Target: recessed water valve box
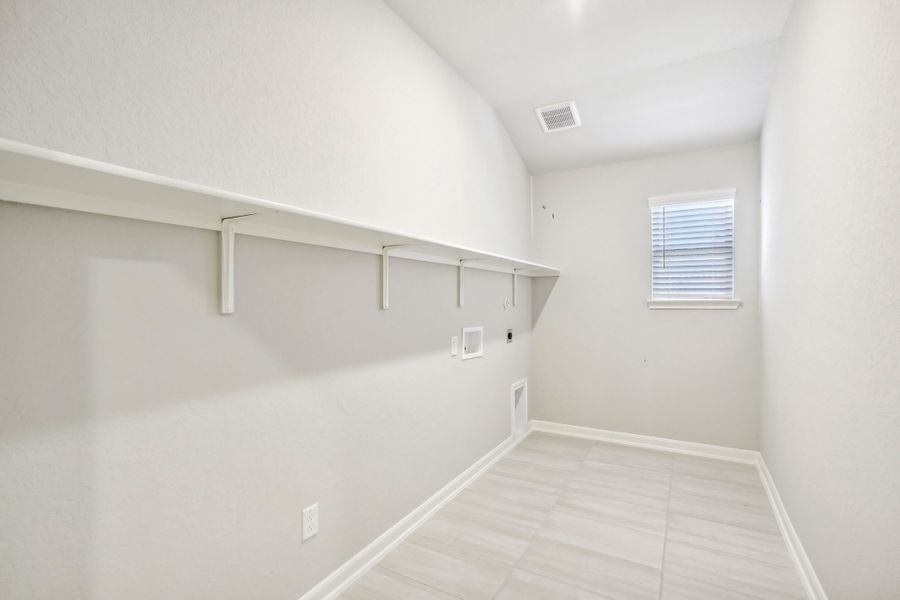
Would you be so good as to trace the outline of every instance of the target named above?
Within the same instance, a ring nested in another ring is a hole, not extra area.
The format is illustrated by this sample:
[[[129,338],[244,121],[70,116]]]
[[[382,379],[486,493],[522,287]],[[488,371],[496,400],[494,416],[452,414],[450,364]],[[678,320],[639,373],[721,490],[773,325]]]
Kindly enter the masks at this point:
[[[483,356],[484,352],[483,339],[483,327],[470,327],[462,329],[462,341],[463,345],[462,354],[462,359],[465,360]]]

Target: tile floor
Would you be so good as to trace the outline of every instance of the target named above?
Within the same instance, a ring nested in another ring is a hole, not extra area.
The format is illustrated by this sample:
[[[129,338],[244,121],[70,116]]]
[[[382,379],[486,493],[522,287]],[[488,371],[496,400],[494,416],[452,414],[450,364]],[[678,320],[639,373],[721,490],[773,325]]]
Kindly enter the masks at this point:
[[[346,600],[414,599],[621,600],[731,600],[806,599],[804,592],[781,535],[755,466],[667,453],[544,433],[533,433],[402,542],[340,597]]]

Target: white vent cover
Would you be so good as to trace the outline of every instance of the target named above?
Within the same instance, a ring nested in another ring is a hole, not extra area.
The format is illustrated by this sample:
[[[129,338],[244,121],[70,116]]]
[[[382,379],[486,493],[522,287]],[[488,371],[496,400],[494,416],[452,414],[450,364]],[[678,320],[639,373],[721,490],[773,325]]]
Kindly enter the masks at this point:
[[[536,113],[544,132],[554,132],[573,128],[581,125],[581,121],[576,107],[574,101],[567,101],[534,109]]]

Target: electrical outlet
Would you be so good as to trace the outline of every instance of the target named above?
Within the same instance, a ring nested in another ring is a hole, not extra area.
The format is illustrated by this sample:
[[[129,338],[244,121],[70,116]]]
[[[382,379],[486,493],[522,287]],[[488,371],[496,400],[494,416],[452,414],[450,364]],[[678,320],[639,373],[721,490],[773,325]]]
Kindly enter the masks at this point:
[[[451,336],[450,356],[458,356],[458,336]]]
[[[318,533],[319,525],[318,502],[302,510],[302,541],[304,542]]]

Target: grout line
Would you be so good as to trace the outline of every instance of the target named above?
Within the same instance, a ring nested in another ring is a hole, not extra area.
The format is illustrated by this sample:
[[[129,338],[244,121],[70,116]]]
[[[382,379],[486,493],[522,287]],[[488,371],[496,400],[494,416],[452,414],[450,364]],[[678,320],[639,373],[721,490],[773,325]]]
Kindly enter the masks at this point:
[[[756,454],[755,460],[751,461],[744,457],[718,455],[676,447],[667,447],[653,443],[649,437],[647,442],[611,438],[606,436],[592,435],[590,428],[580,428],[572,427],[568,430],[555,430],[551,427],[554,423],[533,422],[528,432],[538,432],[560,436],[592,440],[596,443],[604,443],[635,447],[675,455],[692,456],[736,464],[755,465],[758,479],[762,485],[767,507],[773,512],[780,538],[793,562],[802,587],[809,600],[827,600],[826,596],[790,522],[764,460],[758,451],[744,451]],[[671,486],[675,474],[707,481],[722,481],[721,479],[701,474],[677,472],[673,467],[670,478],[669,506],[667,508],[663,562],[661,570],[660,591],[661,597],[665,566],[665,552],[667,543],[668,519],[671,509]],[[748,485],[738,482],[725,480],[725,482],[747,489]],[[705,519],[712,522],[741,527],[733,524],[710,519]],[[750,531],[761,532],[755,528],[740,527]],[[616,433],[597,430],[601,434]]]
[[[466,600],[457,595],[435,587],[427,583],[403,574],[382,565],[375,565],[371,568],[377,567],[387,572],[387,574],[398,579],[408,581],[425,587],[436,592],[436,593],[454,598],[458,600]]]
[[[555,510],[571,517],[588,521],[602,523],[616,527],[629,530],[638,533],[649,536],[660,537],[665,537],[662,535],[628,525],[621,524],[607,519],[587,516],[573,512],[565,507],[561,507],[557,504],[552,507]],[[629,502],[628,504],[642,508],[646,508]],[[593,552],[602,553],[596,550],[590,550]]]
[[[518,563],[518,559],[513,565],[511,565],[506,575],[503,580],[500,584],[495,592],[492,596],[492,598],[496,598],[499,593],[501,592],[508,582],[511,575],[516,569]],[[527,551],[527,544],[525,548]],[[520,556],[519,560],[522,558]],[[523,553],[524,556],[524,550]]]
[[[571,458],[573,462],[578,460],[578,468],[573,471],[557,469],[526,461],[510,460],[518,464],[541,469],[546,469],[565,476],[563,483],[556,492],[553,504],[544,509],[543,519],[539,525],[533,529],[525,544],[522,552],[516,561],[511,565],[496,591],[494,597],[501,592],[510,580],[512,573],[517,569],[560,584],[593,593],[593,590],[583,588],[577,583],[562,581],[542,573],[534,573],[527,569],[521,569],[520,563],[532,544],[546,525],[554,511],[558,511],[568,514],[573,514],[577,517],[609,524],[642,533],[651,534],[648,532],[600,518],[589,517],[572,513],[560,507],[561,498],[570,490],[575,482],[584,479],[577,476],[581,468],[588,464],[588,458],[591,450],[598,444],[607,443],[599,439],[593,443],[582,459]],[[673,512],[671,505],[672,494],[675,471],[675,462],[673,458],[668,471],[668,485],[665,515],[665,524],[662,538],[663,542],[661,561],[659,569],[659,581],[658,598],[662,598],[665,577],[666,565],[667,537],[670,526],[670,517],[679,512]],[[390,574],[419,584],[436,591],[454,598],[459,598],[456,594],[442,590],[416,578],[397,572],[392,569],[381,566]],[[785,566],[767,562],[741,555],[733,555],[727,552],[685,542],[688,545],[704,550],[748,560],[761,565],[785,568]],[[665,472],[654,469],[649,469],[600,460],[599,463],[639,470],[660,473]],[[477,563],[482,561],[482,557],[470,556],[464,552],[460,555],[466,560],[470,560]],[[530,448],[540,454],[551,456],[560,456],[551,451],[542,449]],[[633,562],[620,557],[606,554],[601,552],[591,551],[599,554],[603,554],[611,558],[625,562]],[[476,477],[469,481],[470,485],[484,476],[488,470],[484,470]],[[491,493],[469,490],[478,495],[493,496]],[[511,478],[527,484],[528,480],[510,476]],[[442,551],[432,548],[427,548],[433,552],[444,555]],[[724,523],[731,526],[752,531],[756,530]],[[415,546],[420,546],[416,542],[409,540],[404,540]],[[755,596],[748,595],[747,600],[755,600]],[[718,522],[698,517],[691,517],[712,522]],[[658,450],[662,454],[673,454],[663,450]],[[720,589],[732,591],[728,588],[716,585]],[[453,558],[456,554],[452,553],[445,555]],[[596,483],[598,481],[591,479],[585,481]],[[482,521],[482,517],[472,517]],[[520,444],[516,443],[510,450]],[[455,550],[450,546],[448,550]],[[704,480],[708,477],[699,477]],[[484,559],[491,563],[490,559]],[[711,477],[708,479],[717,480]],[[702,580],[695,580],[704,583]],[[429,520],[435,515],[431,515]],[[501,566],[509,566],[505,564]]]
[[[523,568],[519,568],[520,571],[530,574],[578,591],[587,593],[597,600],[616,600],[605,595],[600,595],[596,589],[588,589],[570,581],[563,581],[547,574],[537,573]],[[621,560],[625,562],[630,562],[631,564],[640,565],[640,563],[635,563],[616,557],[610,557],[617,560]],[[598,552],[595,554],[600,554],[607,557],[611,556]],[[754,598],[753,600],[760,600]]]
[[[793,571],[794,569],[792,562],[782,563],[775,563],[748,556],[741,554],[737,554],[723,550],[712,548],[696,543],[684,541],[680,541],[677,543],[710,553],[735,558],[762,566],[784,570]]]
[[[545,574],[537,573],[519,567],[522,558],[537,535],[549,519],[552,512],[557,509],[559,502],[562,497],[571,486],[573,482],[577,479],[576,474],[585,463],[590,452],[590,449],[583,459],[580,460],[579,468],[572,472],[556,470],[566,473],[569,477],[566,485],[559,494],[555,503],[547,510],[547,514],[542,525],[535,529],[528,542],[522,554],[513,566],[503,584],[498,590],[498,593],[505,585],[513,570],[519,569],[545,579],[570,587],[596,595],[597,595],[599,600],[603,600],[607,596],[599,596],[595,590],[584,588],[572,582],[561,581],[551,576]],[[646,567],[647,566],[621,557],[608,554],[594,550],[587,550],[579,546],[570,544],[565,544],[581,550],[586,551],[596,554],[605,556],[614,560]],[[592,440],[591,450],[599,443],[606,443],[602,440]],[[663,473],[663,471],[648,469],[643,469],[639,467],[628,467],[659,473]],[[669,487],[671,491],[672,468],[669,471]],[[617,466],[626,466],[616,463],[611,463],[603,461],[596,461]],[[609,524],[609,522],[598,519],[592,519],[585,517],[581,517],[590,520],[595,520]],[[641,533],[649,533],[639,530],[628,528]],[[551,454],[551,453],[540,450],[532,449],[536,451]],[[659,570],[662,579],[662,564]],[[567,514],[573,514],[563,510],[561,511]],[[615,525],[623,527],[628,527],[612,523]],[[662,588],[660,580],[660,595]],[[522,463],[534,465],[534,463],[526,463]],[[659,451],[665,454],[666,451]],[[566,436],[570,438],[576,436]],[[597,480],[587,480],[591,482]],[[665,546],[665,538],[664,540],[664,548]],[[674,460],[672,464],[674,466]]]
[[[729,598],[735,597],[736,594],[746,600],[770,600],[767,598],[762,598],[754,594],[750,594],[741,590],[737,590],[715,583],[711,583],[701,579],[680,575],[684,579],[719,590],[723,593],[727,593]]]
[[[546,469],[569,475],[573,474],[576,471],[571,471],[564,469],[542,465],[516,458],[504,457],[504,459],[518,464],[522,464],[540,468],[542,469]],[[551,453],[529,448],[531,450],[552,456],[555,456]]]
[[[669,475],[669,485],[666,510],[666,519],[663,538],[663,549],[660,566],[660,571],[659,592],[658,599],[662,600],[665,575],[667,542],[669,525],[669,517],[671,513],[672,482],[674,478],[675,468],[674,460],[673,458],[672,466],[672,470]]]
[[[565,485],[559,492],[552,506],[547,509],[545,515],[543,522],[533,531],[526,544],[522,553],[512,567],[501,585],[493,597],[496,598],[496,596],[505,586],[508,581],[511,574],[518,568],[519,564],[540,530],[542,529],[549,519],[551,514],[558,504],[560,499],[568,489],[571,483],[574,478],[574,474],[578,469],[572,472],[557,470],[557,471],[566,473],[568,478]],[[589,449],[585,454],[585,458],[580,459],[579,464],[579,469],[583,464],[589,452]],[[526,464],[534,464],[532,463],[523,463]],[[539,450],[535,451],[544,452]]]

